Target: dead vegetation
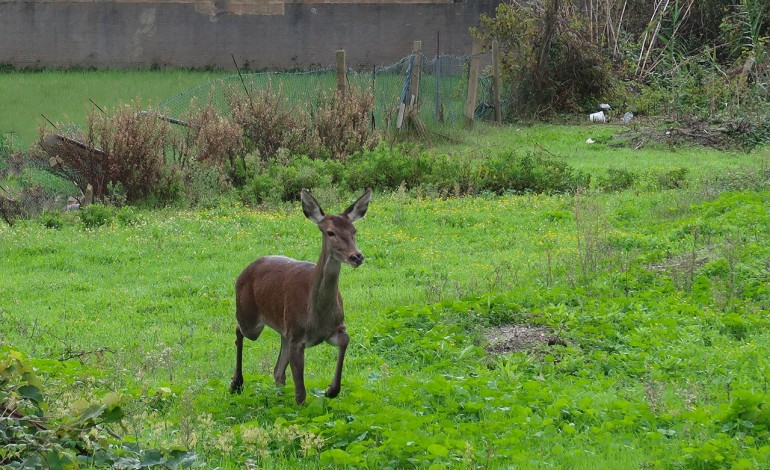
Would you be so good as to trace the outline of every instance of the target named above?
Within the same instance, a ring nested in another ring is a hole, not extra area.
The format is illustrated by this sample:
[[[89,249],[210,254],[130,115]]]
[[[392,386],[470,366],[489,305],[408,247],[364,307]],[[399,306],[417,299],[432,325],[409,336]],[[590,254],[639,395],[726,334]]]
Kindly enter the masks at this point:
[[[613,140],[623,145],[639,149],[649,145],[668,145],[672,147],[683,145],[694,145],[722,150],[732,150],[736,149],[749,150],[762,143],[770,136],[770,124],[748,120],[725,122],[709,122],[701,120],[692,120],[688,121],[671,123],[665,127],[652,125],[640,126],[635,126],[616,135]]]

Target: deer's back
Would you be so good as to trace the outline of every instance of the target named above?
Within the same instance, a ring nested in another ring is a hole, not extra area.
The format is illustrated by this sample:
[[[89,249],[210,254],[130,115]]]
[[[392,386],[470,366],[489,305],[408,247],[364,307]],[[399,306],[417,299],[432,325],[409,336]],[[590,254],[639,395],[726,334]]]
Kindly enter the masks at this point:
[[[303,325],[307,322],[309,293],[315,264],[296,260],[282,256],[265,256],[254,261],[243,270],[236,282],[237,320],[244,334],[248,337],[248,330],[254,326],[263,323],[283,334],[287,334],[295,324]]]

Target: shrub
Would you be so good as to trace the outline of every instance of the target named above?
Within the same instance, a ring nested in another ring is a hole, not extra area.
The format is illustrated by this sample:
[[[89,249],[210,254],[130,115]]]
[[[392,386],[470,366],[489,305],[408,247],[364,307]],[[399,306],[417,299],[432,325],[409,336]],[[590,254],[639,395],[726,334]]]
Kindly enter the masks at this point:
[[[107,161],[102,163],[107,172],[100,181],[98,177],[94,186],[95,197],[104,197],[107,184],[121,182],[128,202],[136,201],[154,192],[162,191],[164,186],[168,186],[165,156],[165,151],[170,139],[168,123],[140,112],[142,103],[138,102],[134,105],[123,105],[117,108],[112,116],[94,112],[89,115],[89,142],[107,153]]]
[[[125,206],[120,208],[117,212],[117,218],[120,223],[125,226],[131,226],[139,224],[143,220],[140,214],[133,208],[129,206]]]
[[[176,159],[184,174],[196,172],[195,162],[210,167],[214,167],[232,181],[236,181],[236,160],[244,154],[243,128],[234,120],[220,113],[213,105],[211,101],[201,107],[194,99],[187,114],[183,119],[186,123],[183,139],[177,145],[175,150],[177,154]]]
[[[99,204],[93,204],[78,211],[78,215],[82,223],[88,228],[94,228],[111,223],[114,217],[114,210],[110,207]]]
[[[642,190],[653,191],[682,188],[687,186],[687,175],[689,170],[684,167],[673,169],[653,168],[646,170],[640,174],[638,181],[638,185]]]
[[[373,150],[357,153],[345,162],[334,160],[314,160],[306,156],[287,161],[275,158],[270,160],[252,180],[245,199],[260,203],[269,200],[295,200],[302,188],[310,188],[334,186],[354,191],[367,187],[379,190],[393,191],[403,187],[422,190],[438,196],[457,196],[465,194],[523,192],[551,193],[574,192],[589,185],[591,176],[573,169],[563,161],[534,154],[519,155],[513,152],[504,152],[484,160],[467,159],[445,154],[435,155],[407,146],[391,146],[381,143]]]
[[[590,181],[590,175],[573,169],[565,162],[531,153],[521,156],[510,151],[500,153],[484,162],[485,167],[483,184],[483,188],[500,194],[507,192],[522,193],[526,192],[545,193],[573,193],[582,188],[588,188]]]
[[[64,224],[64,220],[63,216],[60,212],[56,211],[44,210],[40,215],[39,219],[41,224],[48,228],[56,229],[60,229]]]
[[[500,43],[501,74],[509,96],[506,110],[516,117],[549,114],[556,112],[582,112],[595,106],[613,92],[614,85],[611,70],[611,62],[592,39],[593,34],[587,31],[585,19],[578,9],[563,7],[551,12],[545,1],[503,2],[497,6],[494,19],[482,14],[480,21],[481,27],[472,31],[473,35],[481,38],[488,47],[494,39]],[[551,37],[544,36],[545,31],[552,31]],[[543,55],[540,47],[548,47]]]
[[[288,161],[277,158],[271,159],[265,166],[262,172],[252,179],[250,187],[251,195],[255,201],[260,203],[269,200],[297,200],[302,188],[311,189],[321,187],[327,187],[339,184],[342,171],[342,163],[331,160],[314,160],[306,156],[300,156]]]
[[[597,187],[599,190],[609,192],[620,191],[631,188],[639,178],[638,174],[627,170],[620,169],[608,168],[606,176],[599,177],[597,180]]]
[[[9,165],[8,161],[13,153],[12,142],[10,138],[5,134],[0,133],[0,179],[6,177],[9,171]]]
[[[770,120],[763,115],[754,119],[744,118],[738,121],[727,123],[727,129],[725,133],[735,146],[747,151],[770,143]]]
[[[334,158],[343,159],[356,152],[373,148],[377,141],[377,136],[371,125],[371,115],[374,104],[374,96],[370,91],[360,89],[356,87],[350,87],[343,96],[338,92],[331,95],[327,93],[322,94],[320,99],[321,103],[314,112],[312,118],[313,133],[318,145],[314,147]],[[314,157],[324,157],[319,153],[314,153]]]
[[[676,169],[665,171],[658,175],[659,189],[673,189],[682,188],[687,186],[687,180],[686,178],[689,171],[686,167],[681,167]]]
[[[137,201],[151,194],[164,194],[173,182],[165,160],[165,152],[170,140],[169,124],[146,113],[141,112],[141,102],[119,105],[111,114],[94,111],[88,115],[88,131],[84,137],[75,130],[69,130],[63,138],[41,133],[40,145],[47,153],[46,157],[39,156],[53,173],[73,182],[85,193],[88,184],[92,185],[95,199],[103,200],[107,195],[110,184],[120,183],[128,202]]]
[[[279,148],[285,148],[296,151],[301,149],[307,140],[309,119],[306,112],[298,106],[287,105],[291,102],[283,92],[280,84],[275,90],[270,82],[265,89],[252,89],[248,95],[239,87],[235,86],[228,90],[228,100],[233,119],[243,130],[243,135],[246,140],[246,147],[248,151],[257,150],[264,160],[276,154]]]
[[[396,190],[403,182],[408,187],[414,187],[423,183],[425,176],[430,172],[430,162],[425,154],[405,146],[390,146],[382,142],[372,150],[354,154],[346,164],[344,177],[347,187],[351,189],[366,187],[388,190]]]

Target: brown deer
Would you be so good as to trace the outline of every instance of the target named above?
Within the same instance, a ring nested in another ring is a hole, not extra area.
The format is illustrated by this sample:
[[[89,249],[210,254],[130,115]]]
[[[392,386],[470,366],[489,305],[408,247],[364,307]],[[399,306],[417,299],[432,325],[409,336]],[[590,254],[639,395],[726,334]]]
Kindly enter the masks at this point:
[[[266,325],[281,334],[281,348],[274,371],[275,383],[280,386],[285,385],[286,369],[290,365],[295,388],[295,402],[302,405],[307,397],[304,382],[304,350],[325,341],[338,347],[336,370],[332,381],[325,393],[326,397],[335,398],[340,391],[343,362],[349,339],[344,323],[343,302],[338,288],[341,266],[343,262],[356,268],[364,262],[364,257],[356,247],[355,238],[356,229],[351,223],[365,216],[371,197],[371,190],[367,189],[359,199],[339,215],[326,215],[314,198],[303,188],[301,195],[303,212],[308,219],[316,223],[322,234],[321,253],[317,264],[296,260],[282,256],[266,256],[258,259],[245,268],[236,281],[236,365],[230,388],[233,393],[240,392],[243,386],[242,363],[243,339],[257,340]]]

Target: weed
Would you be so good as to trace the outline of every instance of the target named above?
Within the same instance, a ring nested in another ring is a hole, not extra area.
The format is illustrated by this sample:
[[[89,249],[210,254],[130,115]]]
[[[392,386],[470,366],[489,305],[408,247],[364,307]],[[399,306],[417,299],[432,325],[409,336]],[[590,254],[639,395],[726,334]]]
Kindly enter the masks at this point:
[[[78,213],[80,220],[86,228],[96,228],[111,223],[114,217],[114,210],[108,206],[106,206],[99,204],[93,204],[81,209]]]
[[[45,227],[55,229],[60,229],[64,224],[64,220],[62,214],[56,211],[43,211],[39,217],[40,223],[42,223]]]

